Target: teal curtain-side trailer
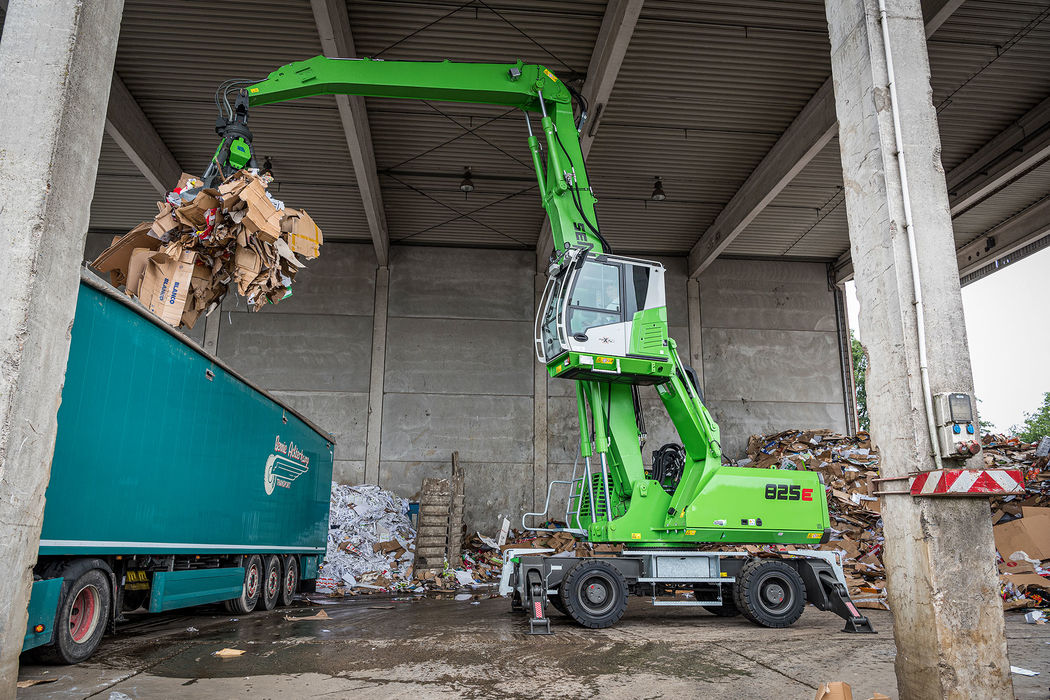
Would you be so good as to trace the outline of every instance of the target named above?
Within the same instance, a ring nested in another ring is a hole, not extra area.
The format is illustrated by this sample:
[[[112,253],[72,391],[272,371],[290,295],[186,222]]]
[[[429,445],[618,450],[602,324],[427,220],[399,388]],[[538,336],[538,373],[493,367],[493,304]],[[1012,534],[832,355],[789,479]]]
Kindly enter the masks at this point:
[[[302,416],[258,388],[90,272],[82,272],[67,367],[24,647],[59,662],[74,663],[86,659],[126,612],[156,612],[223,600],[229,610],[240,614],[290,603],[304,581],[315,579],[326,548],[334,445],[332,438]]]

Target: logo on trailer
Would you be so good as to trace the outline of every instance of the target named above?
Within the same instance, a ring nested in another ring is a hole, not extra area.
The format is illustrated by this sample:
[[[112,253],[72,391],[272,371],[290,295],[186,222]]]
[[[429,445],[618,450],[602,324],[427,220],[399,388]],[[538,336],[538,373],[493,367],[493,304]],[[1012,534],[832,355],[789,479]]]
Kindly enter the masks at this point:
[[[309,457],[304,453],[292,442],[282,443],[278,434],[275,438],[274,453],[268,457],[264,472],[264,488],[267,495],[271,495],[277,487],[289,489],[292,483],[308,471]]]

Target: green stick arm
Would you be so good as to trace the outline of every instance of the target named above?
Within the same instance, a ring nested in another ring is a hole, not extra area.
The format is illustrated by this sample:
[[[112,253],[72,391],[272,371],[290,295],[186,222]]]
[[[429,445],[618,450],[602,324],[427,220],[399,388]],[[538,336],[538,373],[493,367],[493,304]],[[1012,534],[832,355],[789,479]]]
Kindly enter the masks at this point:
[[[542,115],[537,136],[528,139],[543,204],[551,221],[556,251],[562,251],[566,245],[591,245],[596,252],[607,252],[598,231],[594,207],[595,200],[590,190],[573,115],[571,92],[553,73],[542,66],[519,62],[512,64],[477,64],[473,63],[390,61],[367,59],[336,59],[317,56],[280,67],[262,81],[247,88],[250,105],[259,106],[311,96],[334,94],[491,104],[517,108]],[[546,148],[545,162],[539,151],[541,141]]]

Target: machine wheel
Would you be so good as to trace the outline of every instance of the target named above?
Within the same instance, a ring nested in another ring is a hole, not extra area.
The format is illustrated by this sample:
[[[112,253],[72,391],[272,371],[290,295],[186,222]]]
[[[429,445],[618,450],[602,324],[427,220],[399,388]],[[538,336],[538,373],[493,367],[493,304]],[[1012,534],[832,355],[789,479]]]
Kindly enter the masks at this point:
[[[260,598],[263,578],[261,557],[257,554],[242,558],[242,564],[245,569],[245,576],[240,597],[226,601],[226,607],[231,613],[246,614],[254,610]]]
[[[76,561],[62,571],[61,575],[65,578],[62,595],[54,624],[52,645],[42,648],[39,655],[42,660],[62,664],[75,664],[84,661],[94,653],[104,635],[109,621],[112,597],[110,576],[102,561],[89,559]]]
[[[549,601],[557,611],[564,615],[569,616],[569,614],[563,599],[559,593],[547,596]]]
[[[606,561],[596,560],[585,560],[570,570],[563,581],[560,590],[567,614],[582,626],[593,628],[604,628],[612,626],[621,618],[627,606],[628,590],[626,580],[620,571]]]
[[[764,627],[775,628],[788,627],[798,620],[804,609],[806,597],[805,584],[795,569],[781,561],[773,559],[751,559],[743,565],[738,575],[734,589],[734,600],[739,611],[751,621]]]
[[[263,572],[260,602],[264,610],[271,610],[275,608],[279,600],[282,588],[282,572],[281,558],[272,554],[263,556]]]
[[[286,555],[284,559],[282,571],[282,581],[279,605],[283,606],[287,606],[291,605],[298,591],[299,585],[299,564],[295,555]]]

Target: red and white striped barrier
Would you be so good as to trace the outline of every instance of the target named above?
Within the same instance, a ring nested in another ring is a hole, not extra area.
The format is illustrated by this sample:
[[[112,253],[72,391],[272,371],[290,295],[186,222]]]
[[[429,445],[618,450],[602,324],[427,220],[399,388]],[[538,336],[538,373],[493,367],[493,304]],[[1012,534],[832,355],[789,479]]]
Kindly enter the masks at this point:
[[[920,473],[911,479],[910,494],[916,496],[962,496],[973,495],[977,496],[1023,494],[1024,490],[1023,474],[1020,469],[945,469]]]

